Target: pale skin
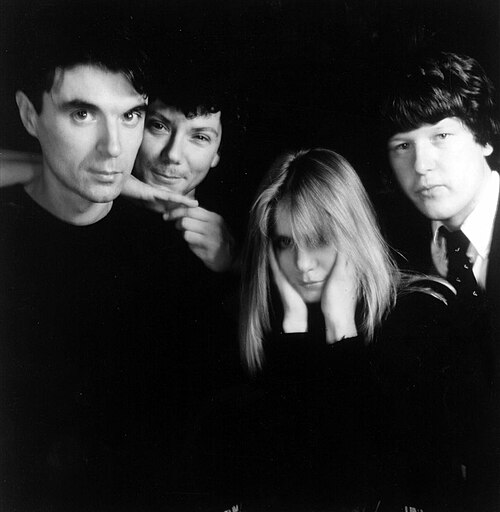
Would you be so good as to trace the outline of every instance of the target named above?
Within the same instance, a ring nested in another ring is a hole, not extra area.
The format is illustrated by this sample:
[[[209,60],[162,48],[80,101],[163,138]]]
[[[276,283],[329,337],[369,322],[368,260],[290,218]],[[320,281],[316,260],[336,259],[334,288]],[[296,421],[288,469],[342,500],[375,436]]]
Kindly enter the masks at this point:
[[[209,211],[201,207],[179,207],[171,210],[163,215],[164,220],[175,220],[176,228],[182,231],[184,239],[187,243],[193,253],[211,270],[217,272],[223,272],[229,270],[233,264],[234,244],[234,239],[225,221],[221,216],[214,212]]]
[[[222,134],[221,112],[186,117],[183,112],[157,99],[150,104],[147,113],[143,140],[135,164],[136,171],[143,181],[156,188],[174,191],[194,199],[197,187],[206,177],[211,169],[218,165],[220,158],[219,151]],[[224,219],[218,214],[199,207],[181,207],[166,211],[163,218],[168,221],[175,221],[175,227],[181,231],[190,249],[211,271],[224,272],[230,269],[234,259],[234,239]]]
[[[121,192],[123,195],[137,200],[147,204],[149,208],[160,213],[164,213],[180,205],[194,207],[198,204],[196,200],[167,190],[158,189],[139,180],[130,174],[125,181]],[[41,155],[34,153],[29,153],[2,149],[0,152],[0,187],[4,187],[19,184],[27,184],[34,180],[42,171],[42,162]]]
[[[119,194],[124,180],[131,172],[134,160],[141,142],[147,98],[136,91],[124,75],[94,66],[85,64],[56,69],[51,89],[42,93],[42,105],[39,113],[22,90],[16,92],[16,101],[22,123],[29,134],[38,139],[42,150],[42,173],[24,187],[26,192],[40,205],[55,216],[66,222],[77,225],[87,225],[98,221],[110,211],[113,201]]]
[[[143,136],[144,116],[147,106],[147,97],[136,90],[123,74],[89,64],[81,64],[66,68],[56,68],[53,83],[49,91],[43,92],[41,109],[37,112],[29,97],[20,89],[15,95],[22,123],[29,134],[38,139],[42,151],[40,172],[35,172],[34,177],[23,186],[32,199],[55,216],[66,222],[76,225],[87,225],[95,223],[107,215],[112,207],[113,201],[120,193],[124,183],[130,175]],[[33,167],[33,159],[28,159],[29,167]],[[180,204],[186,204],[184,198],[180,197]]]
[[[164,214],[164,220],[176,221],[176,228],[183,232],[183,236],[192,251],[211,271],[222,272],[230,269],[234,259],[234,239],[224,219],[218,214],[199,207],[195,197],[196,186],[205,178],[211,168],[215,167],[219,160],[218,152],[222,131],[220,113],[187,118],[180,112],[157,100],[148,107],[144,136],[135,165],[137,171],[143,178],[144,182],[130,175],[123,181],[122,192],[126,196],[141,201],[146,207]],[[35,181],[41,170],[41,161],[32,155],[2,151],[0,158],[0,186],[18,183],[26,184]],[[161,172],[176,174],[176,179],[162,177]]]
[[[126,196],[139,201],[152,210],[163,214],[163,218],[168,221],[176,221],[176,227],[183,232],[183,237],[195,255],[202,260],[209,269],[216,272],[223,272],[229,270],[233,264],[234,244],[234,239],[225,221],[220,215],[198,206],[198,202],[193,198],[145,183],[131,175],[125,180],[121,193]],[[8,186],[16,184],[27,184],[42,172],[41,155],[3,150],[0,153],[0,187]]]
[[[357,330],[355,322],[355,313],[357,301],[356,282],[354,271],[344,254],[338,252],[327,279],[322,288],[320,296],[321,308],[325,319],[326,335],[326,342],[331,344],[343,339],[357,336]],[[306,303],[297,289],[292,285],[283,272],[279,265],[272,246],[269,251],[269,260],[274,281],[279,291],[284,310],[283,329],[285,333],[302,332],[307,332],[308,328]]]
[[[389,161],[403,192],[428,219],[441,221],[450,230],[459,229],[465,220],[475,208],[489,182],[491,171],[486,159],[492,152],[491,144],[483,145],[477,142],[473,134],[459,118],[445,118],[434,125],[425,124],[411,131],[394,134],[388,141]]]
[[[273,239],[274,249],[270,249],[269,258],[274,279],[281,295],[284,311],[283,328],[285,332],[304,332],[308,330],[306,304],[320,302],[325,320],[327,343],[333,343],[344,338],[356,336],[355,312],[357,300],[356,280],[353,269],[342,252],[331,241],[319,240],[312,246],[297,243],[294,239],[289,205],[286,201],[276,206]]]

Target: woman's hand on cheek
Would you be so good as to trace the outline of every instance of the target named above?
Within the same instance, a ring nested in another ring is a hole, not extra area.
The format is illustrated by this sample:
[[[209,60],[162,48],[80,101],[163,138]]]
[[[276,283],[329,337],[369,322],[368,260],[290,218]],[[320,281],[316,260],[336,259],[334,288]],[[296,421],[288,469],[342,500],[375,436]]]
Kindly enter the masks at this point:
[[[343,253],[338,252],[335,262],[323,290],[321,300],[322,311],[325,318],[326,334],[327,343],[334,343],[344,338],[357,336],[357,330],[355,322],[355,313],[357,302],[357,291],[356,278],[354,269]]]
[[[284,312],[283,329],[284,333],[301,332],[306,332],[308,327],[307,316],[307,307],[300,295],[289,282],[281,270],[275,255],[272,245],[269,249],[269,259],[274,281],[279,291],[282,302]]]

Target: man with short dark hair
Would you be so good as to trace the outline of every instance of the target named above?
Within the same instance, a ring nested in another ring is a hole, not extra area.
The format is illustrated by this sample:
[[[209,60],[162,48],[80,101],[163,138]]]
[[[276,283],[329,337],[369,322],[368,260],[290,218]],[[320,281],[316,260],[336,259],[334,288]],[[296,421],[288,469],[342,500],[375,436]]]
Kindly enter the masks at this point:
[[[156,466],[154,439],[149,439],[147,433],[158,429],[155,398],[164,394],[161,377],[164,372],[162,346],[151,334],[160,324],[158,312],[169,285],[176,289],[175,276],[168,276],[168,284],[158,268],[169,265],[172,248],[155,240],[154,246],[144,230],[140,209],[116,198],[132,168],[141,141],[146,107],[144,55],[117,16],[110,17],[86,4],[82,13],[73,4],[70,12],[50,9],[38,17],[28,39],[22,79],[15,97],[24,128],[41,143],[43,171],[28,185],[2,189],[0,200],[0,289],[2,449],[0,506],[6,510],[136,510],[150,495],[145,489]],[[176,304],[161,320],[161,328],[175,332]],[[193,207],[198,203],[175,193],[163,193],[162,198]]]
[[[498,211],[499,175],[490,168],[487,158],[493,151],[492,144],[498,132],[493,86],[481,67],[473,58],[451,53],[436,53],[420,57],[401,73],[384,107],[384,121],[387,132],[389,161],[401,189],[421,213],[431,220],[431,256],[435,272],[448,279],[456,293],[456,300],[450,305],[453,327],[451,337],[449,367],[443,366],[443,371],[450,376],[449,385],[443,392],[443,405],[447,409],[457,445],[455,465],[459,467],[466,491],[468,510],[497,510],[500,505],[500,401],[499,390],[500,346],[500,215]]]
[[[185,52],[161,55],[150,91],[150,100],[145,123],[144,136],[134,167],[134,174],[142,180],[157,189],[169,190],[200,200],[200,206],[175,208],[164,215],[165,220],[174,221],[192,251],[212,271],[225,272],[233,267],[237,253],[235,235],[239,231],[236,220],[241,215],[241,205],[236,202],[234,186],[242,178],[231,168],[243,128],[241,117],[241,106],[236,104],[236,88],[232,82],[223,72],[224,67],[214,56],[215,51],[202,51],[196,46],[183,46]]]

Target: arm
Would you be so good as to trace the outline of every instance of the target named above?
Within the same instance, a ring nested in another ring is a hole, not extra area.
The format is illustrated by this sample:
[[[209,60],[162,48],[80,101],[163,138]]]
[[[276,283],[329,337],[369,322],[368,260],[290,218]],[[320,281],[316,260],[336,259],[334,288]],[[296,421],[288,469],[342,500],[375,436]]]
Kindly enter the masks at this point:
[[[334,343],[344,338],[349,338],[357,336],[357,330],[355,322],[355,313],[357,302],[357,296],[356,281],[354,270],[342,253],[338,252],[336,260],[323,290],[321,301],[322,310],[325,318],[326,334],[328,343]]]
[[[16,184],[26,184],[33,180],[42,170],[42,162],[41,155],[30,153],[7,150],[0,150],[0,187],[10,186]]]
[[[225,272],[230,270],[235,260],[235,241],[225,220],[219,215],[199,207],[189,208],[181,207],[171,210],[164,214],[164,219],[170,221],[176,221],[176,228],[183,232],[183,235],[191,250],[196,256],[200,258],[209,269],[215,272]]]

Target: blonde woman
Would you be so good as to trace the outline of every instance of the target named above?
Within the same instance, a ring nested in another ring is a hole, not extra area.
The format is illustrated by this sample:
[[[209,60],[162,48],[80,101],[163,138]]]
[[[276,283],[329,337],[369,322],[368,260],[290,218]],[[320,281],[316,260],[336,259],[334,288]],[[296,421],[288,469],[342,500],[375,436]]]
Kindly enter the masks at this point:
[[[413,505],[413,498],[428,484],[413,481],[413,473],[407,462],[421,431],[419,418],[408,428],[407,416],[432,410],[433,417],[424,418],[441,428],[442,410],[434,410],[434,402],[440,403],[443,384],[439,381],[441,358],[447,340],[446,319],[447,302],[453,295],[443,281],[422,276],[404,276],[398,269],[380,232],[372,206],[356,172],[343,157],[328,149],[311,149],[286,153],[276,160],[262,182],[251,211],[242,279],[240,336],[242,357],[249,372],[257,378],[263,392],[250,428],[258,446],[252,453],[257,463],[253,474],[266,503],[270,498],[285,507],[310,510],[327,506],[366,507],[382,497],[393,506]],[[432,361],[424,368],[415,369],[422,358]],[[399,471],[395,479],[388,474]]]

